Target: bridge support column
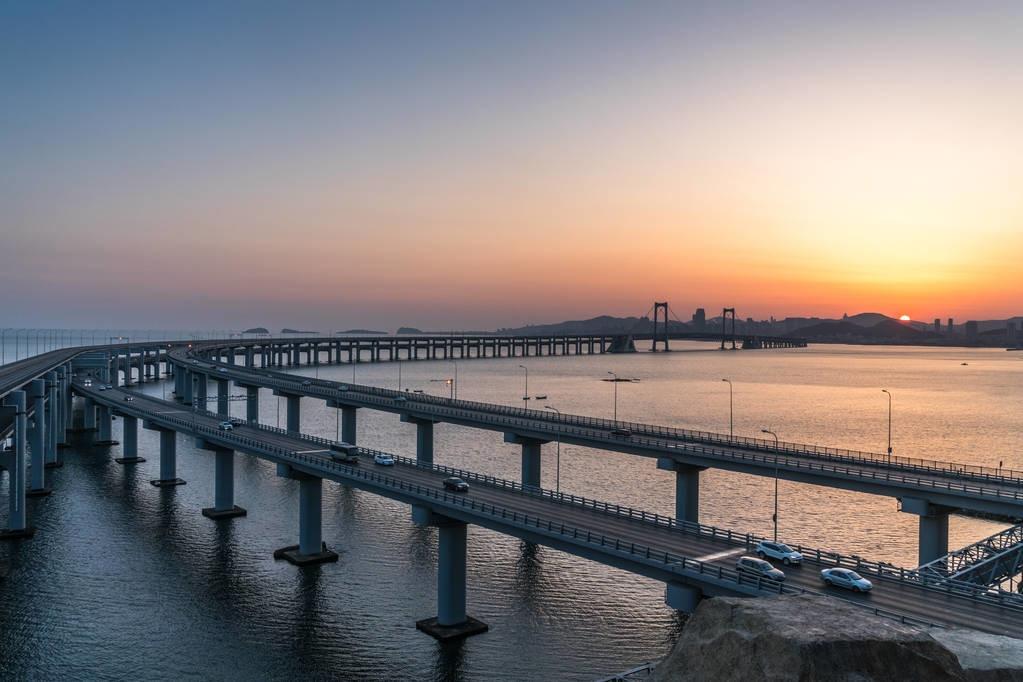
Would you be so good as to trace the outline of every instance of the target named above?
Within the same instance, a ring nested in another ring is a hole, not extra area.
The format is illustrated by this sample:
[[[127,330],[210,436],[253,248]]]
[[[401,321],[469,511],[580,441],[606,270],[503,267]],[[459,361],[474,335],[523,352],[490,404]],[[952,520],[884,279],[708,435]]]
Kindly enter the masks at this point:
[[[357,408],[352,406],[341,406],[342,413],[341,418],[342,441],[351,445],[357,445]]]
[[[934,505],[923,499],[907,498],[901,498],[901,511],[919,516],[918,545],[918,565],[923,565],[948,554],[948,519],[949,509],[938,505]]]
[[[201,447],[214,451],[215,459],[215,477],[214,506],[202,509],[203,516],[214,520],[244,516],[248,514],[246,510],[234,504],[234,451],[230,449],[211,445],[202,440]]]
[[[83,426],[85,431],[95,431],[97,422],[96,417],[96,405],[94,400],[89,397],[85,397],[83,403]]]
[[[246,386],[246,420],[252,423],[259,423],[259,386]]]
[[[27,473],[26,450],[28,437],[27,430],[27,399],[25,390],[11,391],[4,401],[3,410],[14,413],[14,446],[12,450],[0,452],[0,463],[8,472],[8,489],[9,511],[7,528],[0,529],[0,540],[24,538],[33,536],[36,530],[27,524],[26,503],[26,483]]]
[[[46,484],[45,464],[46,452],[46,415],[45,410],[46,382],[41,379],[30,382],[27,396],[32,402],[34,412],[32,426],[29,432],[29,443],[31,450],[31,481],[30,488],[26,494],[31,497],[49,495],[51,490]]]
[[[184,372],[176,372],[173,377],[174,381],[174,399],[179,402],[183,402],[185,397],[184,383],[183,378]]]
[[[433,434],[435,421],[433,420],[420,418],[405,414],[401,414],[400,418],[402,422],[415,424],[417,429],[416,440],[416,458],[418,463],[433,464],[434,444]]]
[[[159,431],[160,435],[160,479],[150,480],[151,484],[157,487],[166,487],[186,484],[185,481],[177,477],[176,472],[176,432],[173,430],[144,423],[144,427]]]
[[[108,446],[117,445],[119,442],[112,438],[112,418],[113,416],[111,408],[105,405],[100,405],[98,409],[98,439],[92,443],[96,446]]]
[[[300,404],[301,396],[295,395],[286,395],[286,427],[289,432],[301,432],[300,419]]]
[[[126,415],[122,415],[122,458],[115,459],[116,462],[123,464],[129,464],[145,462],[145,459],[138,456],[138,421],[136,417]]]
[[[217,411],[218,415],[225,418],[229,416],[229,400],[230,396],[229,391],[230,381],[219,377],[216,381],[217,389]]]
[[[683,521],[695,523],[699,523],[699,493],[700,473],[704,468],[684,464],[668,458],[659,458],[657,463],[658,469],[674,471],[676,475],[675,504],[675,517],[677,521]]]
[[[195,392],[192,398],[192,402],[197,404],[198,409],[202,410],[209,411],[208,398],[208,378],[205,374],[199,373],[192,373],[195,380]]]
[[[434,514],[430,523],[438,528],[438,557],[437,616],[417,621],[416,628],[441,641],[461,638],[488,631],[488,625],[466,614],[466,570],[467,524]]]
[[[524,487],[539,489],[541,485],[541,449],[543,444],[550,441],[520,436],[513,433],[505,433],[504,438],[506,443],[521,444],[521,482]]]
[[[670,582],[666,584],[665,599],[666,605],[673,609],[687,613],[692,613],[696,608],[702,596],[702,592],[697,588],[686,584]]]
[[[278,549],[274,553],[274,559],[284,559],[298,566],[335,562],[339,559],[338,554],[328,549],[322,539],[322,478],[298,472],[286,464],[278,464],[278,475],[287,478],[299,481],[300,488],[299,507],[299,544]]]
[[[62,372],[49,372],[46,377],[48,397],[46,405],[46,443],[45,460],[47,464],[58,462],[58,443],[61,438],[62,429],[60,421],[63,404],[60,394],[60,388],[62,380]]]

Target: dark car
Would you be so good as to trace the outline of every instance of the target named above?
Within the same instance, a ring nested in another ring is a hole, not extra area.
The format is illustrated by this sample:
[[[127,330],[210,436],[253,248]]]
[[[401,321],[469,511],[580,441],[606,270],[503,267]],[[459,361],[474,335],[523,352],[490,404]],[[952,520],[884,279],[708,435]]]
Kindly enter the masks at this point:
[[[443,488],[456,492],[467,492],[469,489],[469,485],[463,479],[456,477],[450,477],[443,480]]]
[[[611,435],[624,438],[628,438],[632,436],[631,430],[623,428],[615,428],[611,430]]]

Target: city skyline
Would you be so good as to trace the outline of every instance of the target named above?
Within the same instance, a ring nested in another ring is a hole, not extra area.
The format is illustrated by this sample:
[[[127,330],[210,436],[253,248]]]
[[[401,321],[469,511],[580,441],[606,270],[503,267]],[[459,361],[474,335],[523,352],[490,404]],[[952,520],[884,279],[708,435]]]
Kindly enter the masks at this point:
[[[0,258],[0,284],[10,325],[82,327],[113,319],[137,327],[246,326],[490,328],[606,315],[640,315],[650,300],[669,300],[679,310],[736,306],[742,317],[837,316],[867,311],[914,318],[999,319],[1020,314],[1019,254],[1023,253],[1022,135],[1016,122],[1023,103],[1020,5],[990,2],[969,12],[952,3],[807,7],[778,1],[745,8],[646,4],[641,11],[604,3],[496,6],[237,5],[163,7],[14,3],[0,10],[6,93],[0,148],[7,162],[0,187],[7,247]]]

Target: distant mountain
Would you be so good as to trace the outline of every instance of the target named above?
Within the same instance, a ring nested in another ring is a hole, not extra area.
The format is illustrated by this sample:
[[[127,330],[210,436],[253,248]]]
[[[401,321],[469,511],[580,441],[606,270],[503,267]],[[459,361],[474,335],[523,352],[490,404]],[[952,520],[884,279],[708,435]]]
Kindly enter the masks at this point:
[[[295,334],[312,335],[316,335],[320,333],[318,331],[304,330],[299,330],[287,328],[281,329],[281,334]]]
[[[421,334],[423,333],[420,329],[412,327],[406,327],[402,326],[404,327],[399,327],[396,333],[400,335],[405,334]]]
[[[337,334],[349,334],[372,335],[387,335],[388,332],[363,329],[349,329],[351,330],[341,331],[337,332]]]
[[[880,313],[868,312],[861,313],[843,318],[843,321],[863,327],[873,327],[878,324],[887,320],[893,320],[890,317]]]
[[[839,321],[825,321],[807,327],[803,327],[787,335],[802,337],[812,341],[839,341],[869,343],[916,343],[927,342],[939,337],[933,333],[919,329],[911,323],[882,316],[880,321],[870,326],[859,324],[864,319],[868,319],[877,314],[868,314],[856,323],[849,318]]]
[[[270,333],[268,329],[264,327],[255,327],[243,331],[242,334],[261,334],[266,335]]]

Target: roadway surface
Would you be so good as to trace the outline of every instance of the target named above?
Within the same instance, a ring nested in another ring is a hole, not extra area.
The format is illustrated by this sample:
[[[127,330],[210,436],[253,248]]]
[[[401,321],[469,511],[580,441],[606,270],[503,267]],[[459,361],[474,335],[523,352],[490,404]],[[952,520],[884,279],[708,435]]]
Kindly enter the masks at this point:
[[[733,593],[764,594],[777,593],[777,584],[744,585],[729,577],[738,557],[749,552],[750,536],[693,524],[680,527],[670,520],[616,507],[543,492],[524,491],[516,483],[464,474],[471,484],[468,494],[444,493],[440,482],[453,472],[447,467],[419,465],[402,457],[394,468],[374,465],[365,448],[357,466],[339,464],[330,458],[329,441],[254,425],[242,425],[230,432],[218,429],[221,417],[137,393],[130,403],[123,398],[129,393],[120,388],[103,391],[76,383],[75,392],[113,407],[115,411],[158,423],[169,423],[181,432],[191,432],[210,442],[275,461],[289,463],[295,468],[408,503],[429,507],[439,513],[662,580],[669,572],[643,560],[641,551],[634,556],[616,548],[640,545],[651,553],[666,553],[677,566],[677,557],[686,557],[704,565],[696,579],[718,570],[718,581],[709,587],[733,586]],[[819,563],[811,559],[801,568],[786,567],[786,591],[811,591],[930,623],[968,627],[1023,638],[1023,608],[945,592],[910,581],[871,576],[876,588],[869,594],[855,594],[821,584],[818,569],[834,563]],[[506,520],[514,515],[526,523],[517,525]],[[599,548],[588,537],[602,536]],[[585,532],[587,542],[573,540]]]
[[[193,354],[210,350],[208,345],[193,349],[177,348],[169,353],[171,360],[188,369],[201,370],[213,378],[227,378],[243,385],[261,386],[291,394],[471,427],[508,433],[549,442],[555,440],[586,447],[656,458],[668,458],[693,466],[718,468],[750,474],[783,478],[789,480],[899,498],[907,497],[924,498],[934,504],[1010,516],[1023,516],[1023,479],[1014,471],[1003,472],[947,462],[887,462],[870,457],[857,457],[855,453],[786,443],[772,449],[773,443],[751,439],[732,439],[726,436],[562,414],[465,401],[326,380],[196,358]],[[626,437],[613,433],[620,428],[632,432]]]

